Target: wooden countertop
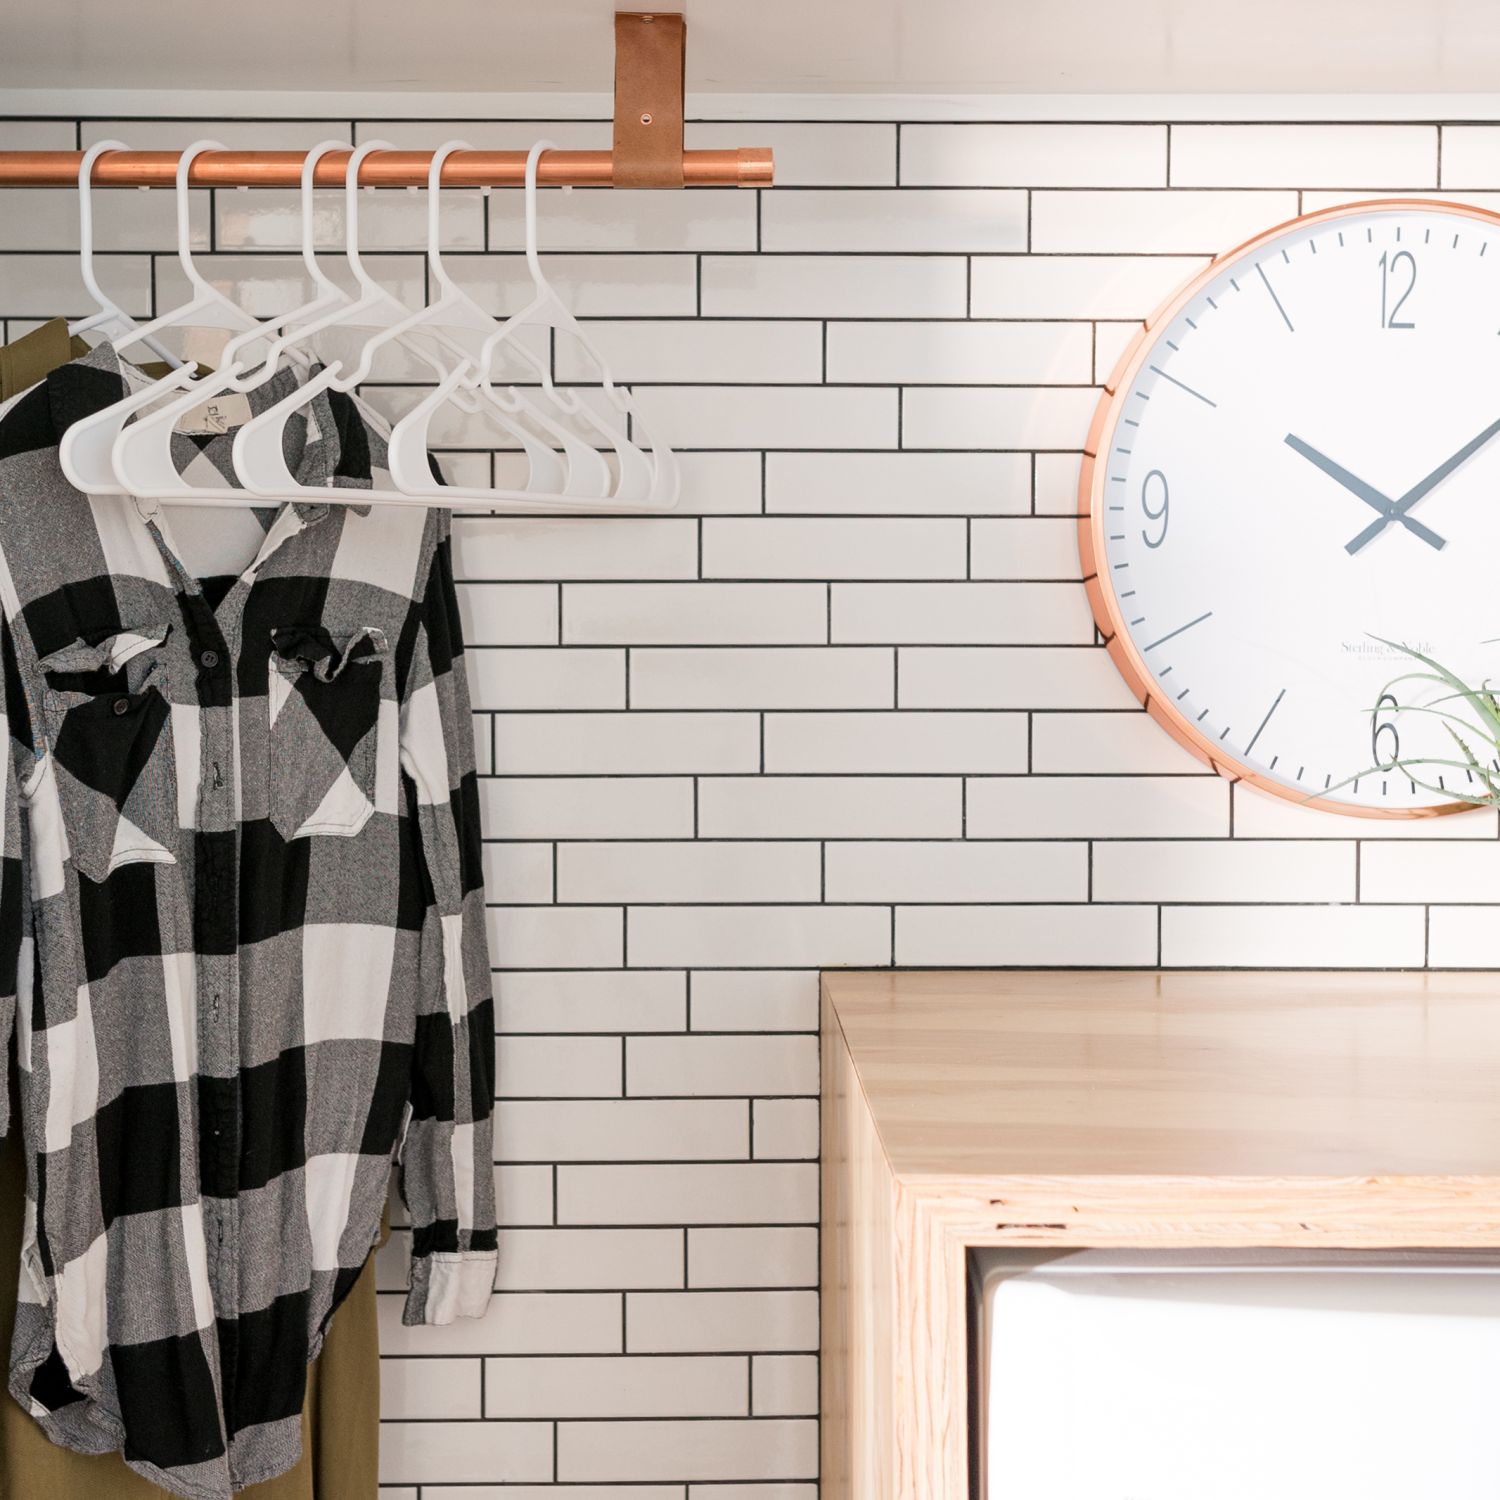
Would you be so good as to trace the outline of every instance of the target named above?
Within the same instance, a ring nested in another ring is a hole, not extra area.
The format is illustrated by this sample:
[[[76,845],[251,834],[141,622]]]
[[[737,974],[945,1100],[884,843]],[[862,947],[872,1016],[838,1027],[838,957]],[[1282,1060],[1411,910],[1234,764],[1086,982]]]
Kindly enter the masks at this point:
[[[1089,1177],[1500,1178],[1500,974],[1400,972],[1162,972],[1076,970],[953,972],[832,971],[822,981],[892,1172],[898,1180]]]
[[[822,1492],[832,1500],[927,1500],[968,1494],[968,1252],[975,1246],[1090,1248],[1500,1249],[1500,973],[1050,971],[828,972],[823,975]]]

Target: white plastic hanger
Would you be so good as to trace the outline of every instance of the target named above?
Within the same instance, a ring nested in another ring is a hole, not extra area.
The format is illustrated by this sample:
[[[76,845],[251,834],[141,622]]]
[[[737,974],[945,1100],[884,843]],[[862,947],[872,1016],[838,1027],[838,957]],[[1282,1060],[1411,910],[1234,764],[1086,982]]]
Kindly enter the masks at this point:
[[[180,364],[168,377],[132,392],[111,405],[70,425],[60,443],[60,464],[71,485],[87,493],[118,493],[119,487],[112,461],[113,443],[134,414],[174,391],[184,389],[197,379],[196,367]],[[208,325],[258,333],[260,324],[215,288],[199,273],[192,259],[188,177],[192,159],[203,151],[223,149],[220,143],[206,140],[193,143],[182,152],[176,170],[177,249],[179,261],[193,291],[189,301],[148,323],[129,330],[113,342],[116,352],[143,343],[152,344],[155,335],[167,328],[192,324],[206,318]]]
[[[192,160],[204,151],[225,149],[221,142],[200,140],[186,147],[180,155],[175,176],[175,203],[177,223],[177,252],[179,263],[192,291],[189,301],[142,326],[131,330],[113,343],[117,351],[133,347],[167,328],[191,326],[219,327],[235,331],[258,330],[258,322],[206,279],[198,270],[192,256],[189,176]]]
[[[370,141],[352,150],[345,174],[345,258],[358,295],[318,317],[281,331],[271,342],[269,354],[260,374],[268,379],[286,354],[313,343],[323,333],[341,327],[385,329],[406,319],[409,310],[389,290],[379,284],[364,266],[359,240],[360,168],[370,153],[395,149],[388,141]],[[439,377],[446,375],[451,367],[414,342],[402,340],[403,345]],[[337,361],[330,361],[326,374],[336,374],[341,367]],[[454,349],[456,359],[466,355],[462,349]]]
[[[613,480],[602,454],[572,430],[522,396],[472,387],[502,428],[519,441],[528,461],[527,494],[550,495],[561,494],[596,500],[608,496]],[[435,149],[428,173],[428,260],[431,284],[440,292],[428,305],[391,329],[375,335],[366,351],[367,358],[389,338],[418,330],[464,330],[488,338],[500,325],[454,280],[443,261],[441,246],[441,173],[444,162],[454,151],[474,149],[464,141],[450,141]],[[424,460],[424,470],[412,476],[411,493],[447,494],[449,488],[438,484]],[[562,460],[551,445],[540,440],[522,417],[562,448]],[[427,411],[420,442],[425,453],[431,410]],[[466,379],[451,389],[472,389]]]
[[[77,336],[90,331],[102,331],[106,337],[136,328],[135,319],[125,312],[104,292],[97,279],[94,260],[92,177],[93,167],[99,156],[108,152],[128,149],[125,143],[117,140],[105,140],[95,144],[84,152],[80,165],[78,183],[79,205],[79,250],[81,278],[96,307],[97,311],[69,324],[69,336]],[[154,342],[149,342],[153,352],[175,368],[182,362],[169,351]]]
[[[369,376],[373,358],[367,341],[352,369],[336,359],[306,383],[247,422],[235,435],[232,453],[236,473],[249,493],[270,498],[331,498],[353,503],[349,487],[299,485],[287,465],[282,446],[284,427],[293,413],[324,391],[349,392]],[[345,178],[346,224],[346,257],[360,291],[355,299],[290,332],[280,333],[272,342],[267,369],[287,351],[339,326],[386,329],[409,320],[409,310],[368,273],[361,258],[358,242],[359,168],[372,151],[395,149],[386,141],[373,141],[360,146],[351,155]],[[414,341],[402,338],[401,342],[443,381],[450,368]],[[358,503],[368,503],[369,492],[360,490]],[[466,357],[461,347],[454,347],[455,358]],[[478,410],[477,398],[470,398],[469,409]]]
[[[318,317],[329,309],[348,305],[352,300],[348,292],[329,277],[319,264],[316,253],[315,192],[315,169],[323,156],[335,151],[353,151],[351,143],[328,140],[311,147],[304,160],[300,183],[301,222],[301,259],[315,293],[309,301],[260,325],[260,335],[272,335]],[[277,353],[270,349],[260,366],[252,366],[240,356],[256,341],[256,335],[246,334],[234,340],[225,348],[225,367],[240,367],[232,377],[230,389],[243,392],[270,378],[277,367]]]
[[[525,319],[549,298],[562,318],[555,324],[539,318],[543,326],[578,328],[542,274],[537,253],[536,222],[536,169],[541,154],[553,144],[542,140],[528,154],[526,181],[526,248],[536,294],[528,308],[494,329],[487,338],[478,362],[456,370],[396,424],[388,444],[390,471],[399,490],[414,494],[428,494],[440,503],[470,502],[490,508],[607,511],[649,511],[674,509],[678,490],[677,465],[670,450],[662,449],[646,459],[617,426],[607,423],[575,396],[554,389],[548,364],[515,338]],[[459,399],[466,385],[486,392],[503,403],[524,403],[528,410],[536,406],[518,392],[502,395],[485,369],[494,351],[506,340],[537,373],[547,395],[561,410],[578,414],[608,437],[621,457],[621,482],[610,496],[558,493],[540,502],[533,491],[440,487],[432,484],[427,458],[429,429],[435,414],[449,401]],[[442,280],[448,280],[440,264],[435,268]],[[605,370],[608,391],[616,391]],[[616,404],[629,411],[616,395]]]
[[[620,454],[622,470],[615,501],[655,509],[674,509],[680,484],[675,455],[651,442],[627,391],[613,382],[606,360],[546,278],[539,260],[537,230],[537,165],[544,151],[559,149],[554,141],[536,141],[528,154],[525,177],[525,253],[533,284],[533,300],[503,323],[479,351],[479,384],[492,389],[495,356],[503,349],[516,352],[539,372],[546,395],[566,412],[580,416],[604,432]],[[516,335],[525,327],[538,325],[573,338],[596,368],[605,400],[642,432],[651,455],[649,461],[625,435],[622,426],[582,401],[575,392],[556,389],[547,362],[540,363]]]
[[[550,360],[540,358],[517,335],[528,326],[544,328],[550,344],[554,325],[546,318],[532,317],[548,298],[569,319],[572,315],[563,307],[541,270],[537,236],[537,168],[543,151],[556,148],[552,142],[539,141],[528,154],[524,195],[524,233],[527,262],[533,279],[534,301],[495,329],[481,351],[478,384],[480,389],[493,391],[494,354],[503,349],[518,356],[542,382],[542,399],[550,406],[586,423],[605,438],[618,456],[620,478],[613,497],[624,503],[641,503],[649,497],[652,478],[651,463],[629,438],[623,428],[580,400],[574,392],[561,392],[553,385]]]
[[[245,359],[245,351],[296,323],[353,300],[318,265],[315,248],[315,172],[318,161],[329,152],[351,149],[346,142],[324,141],[310,149],[301,169],[301,259],[315,291],[311,300],[236,337],[225,347],[221,369],[187,386],[180,398],[146,414],[123,428],[115,439],[111,457],[119,488],[129,494],[172,502],[223,502],[244,505],[251,499],[244,490],[225,481],[221,486],[190,485],[177,469],[172,452],[172,435],[181,419],[203,403],[219,395],[244,392],[268,378],[269,358],[259,363]],[[305,357],[291,351],[306,367]]]

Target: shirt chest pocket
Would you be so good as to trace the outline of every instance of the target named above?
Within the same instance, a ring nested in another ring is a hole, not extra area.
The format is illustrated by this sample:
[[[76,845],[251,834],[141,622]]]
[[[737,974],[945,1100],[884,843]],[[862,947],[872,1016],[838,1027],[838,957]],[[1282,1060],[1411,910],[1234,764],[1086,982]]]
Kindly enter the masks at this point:
[[[381,709],[388,651],[386,634],[373,625],[339,629],[316,624],[273,630],[268,683],[268,814],[283,840],[314,836],[354,836],[363,828],[375,810]]]
[[[98,883],[122,865],[140,862],[174,863],[178,831],[176,776],[167,674],[161,650],[171,627],[154,623],[115,633],[93,642],[82,638],[42,658],[44,723],[71,859],[80,872]]]

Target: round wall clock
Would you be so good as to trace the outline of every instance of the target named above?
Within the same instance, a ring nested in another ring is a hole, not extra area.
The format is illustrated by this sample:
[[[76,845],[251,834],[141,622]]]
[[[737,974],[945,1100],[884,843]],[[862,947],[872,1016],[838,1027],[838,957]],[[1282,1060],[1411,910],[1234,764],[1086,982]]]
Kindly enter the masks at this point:
[[[1081,478],[1081,550],[1091,606],[1112,658],[1139,698],[1168,733],[1220,772],[1276,795],[1343,813],[1406,817],[1460,810],[1465,771],[1431,772],[1435,793],[1411,781],[1397,762],[1426,756],[1457,758],[1457,750],[1437,717],[1403,711],[1428,701],[1387,685],[1417,665],[1388,642],[1423,650],[1472,684],[1500,676],[1500,215],[1434,200],[1377,200],[1308,215],[1272,230],[1216,260],[1149,319],[1106,386],[1089,437]]]

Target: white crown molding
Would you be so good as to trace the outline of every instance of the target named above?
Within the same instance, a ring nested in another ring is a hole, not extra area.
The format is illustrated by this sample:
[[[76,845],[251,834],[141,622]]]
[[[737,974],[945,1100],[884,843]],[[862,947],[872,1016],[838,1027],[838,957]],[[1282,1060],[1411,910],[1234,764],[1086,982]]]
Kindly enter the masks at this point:
[[[1500,121],[1500,94],[1019,94],[727,93],[695,92],[686,96],[688,118],[705,121],[943,121],[966,122],[1053,121]],[[448,93],[376,91],[338,93],[184,90],[0,89],[0,115],[27,117],[376,120],[421,119],[490,120],[609,119],[612,99],[604,93]]]
[[[225,90],[186,90],[0,89],[0,116],[127,119],[138,118],[375,120],[386,119],[611,119],[612,96],[599,93],[427,93],[392,91],[333,92]]]

